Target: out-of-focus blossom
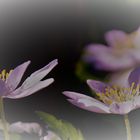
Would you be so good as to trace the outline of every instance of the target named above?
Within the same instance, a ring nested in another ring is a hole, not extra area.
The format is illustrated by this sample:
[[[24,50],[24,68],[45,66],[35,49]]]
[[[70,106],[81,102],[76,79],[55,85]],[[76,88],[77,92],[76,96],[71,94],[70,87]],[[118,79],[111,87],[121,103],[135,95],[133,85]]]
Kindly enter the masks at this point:
[[[50,131],[46,132],[49,133],[47,135],[40,139],[41,140],[61,140],[59,136],[57,136],[54,132]]]
[[[100,44],[92,44],[87,46],[85,50],[85,53],[83,57],[84,61],[91,63],[93,63],[97,69],[105,70],[110,71],[114,71],[127,69],[132,68],[136,66],[140,65],[140,27],[138,30],[130,34],[126,34],[125,32],[118,30],[114,30],[110,31],[105,34],[105,38],[107,42],[108,46],[107,46]]]
[[[9,126],[9,132],[18,133],[23,134],[21,133],[33,134],[37,134],[39,136],[43,135],[42,134],[42,130],[41,126],[37,123],[34,122],[30,123],[17,122],[12,124]]]
[[[127,84],[123,87],[118,87],[114,85],[107,84],[99,81],[91,80],[87,80],[87,83],[92,90],[96,92],[97,98],[97,99],[75,92],[65,91],[64,94],[65,95],[69,97],[68,101],[77,106],[83,109],[88,110],[93,112],[102,113],[124,114],[126,114],[130,112],[130,111],[140,107],[140,68],[137,68],[131,72],[129,76]]]
[[[18,66],[13,70],[8,73],[7,74],[6,70],[3,70],[0,75],[0,96],[4,98],[10,98],[15,99],[25,97],[30,95],[46,87],[51,84],[54,80],[53,78],[48,79],[41,81],[57,64],[58,63],[57,60],[53,60],[53,61],[49,63],[49,64],[44,67],[33,73],[25,80],[21,86],[17,88],[17,87],[19,84],[26,69],[30,63],[30,61],[28,61]]]

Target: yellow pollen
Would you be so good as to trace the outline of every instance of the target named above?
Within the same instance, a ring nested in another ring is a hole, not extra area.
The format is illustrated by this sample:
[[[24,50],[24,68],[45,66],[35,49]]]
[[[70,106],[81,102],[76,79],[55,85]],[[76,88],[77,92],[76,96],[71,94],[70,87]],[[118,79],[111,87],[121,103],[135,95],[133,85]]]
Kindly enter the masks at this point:
[[[133,96],[137,96],[140,95],[140,85],[137,85],[133,82],[129,88],[127,87],[128,88],[124,87],[116,87],[118,86],[107,87],[105,88],[105,92],[103,93],[97,93],[97,96],[100,98],[98,99],[105,103],[110,105],[111,104],[114,102],[120,102],[118,103],[126,101],[131,100],[135,97]]]
[[[6,81],[9,76],[13,70],[11,70],[8,72],[7,73],[5,69],[1,71],[0,75],[0,79],[4,81]]]

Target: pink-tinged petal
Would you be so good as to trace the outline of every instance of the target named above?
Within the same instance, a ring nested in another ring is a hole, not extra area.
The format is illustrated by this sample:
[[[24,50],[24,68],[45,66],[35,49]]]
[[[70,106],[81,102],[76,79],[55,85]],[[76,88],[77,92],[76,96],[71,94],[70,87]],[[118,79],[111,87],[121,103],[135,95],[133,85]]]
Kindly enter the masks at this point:
[[[22,85],[23,90],[24,89],[27,89],[35,85],[41,81],[39,80],[41,80],[55,67],[58,63],[57,59],[55,60],[54,60],[44,67],[35,72],[31,74],[31,76],[26,79]]]
[[[46,132],[49,133],[47,135],[40,139],[41,140],[61,140],[60,137],[57,136],[54,132],[50,131]]]
[[[8,88],[8,86],[7,88],[5,82],[0,79],[0,96],[3,96],[8,95],[10,90]]]
[[[108,80],[109,78],[109,82],[107,82],[111,85],[113,85],[121,87],[130,87],[128,80],[128,78],[132,70],[133,69],[127,69],[125,70],[117,71],[109,75]]]
[[[109,47],[101,44],[91,44],[89,45],[85,48],[85,52],[90,54],[93,53],[91,54],[102,53],[104,51],[108,51],[109,49]]]
[[[128,78],[128,80],[131,87],[131,85],[134,81],[135,82],[135,86],[138,84],[140,84],[140,67],[138,67],[134,69],[130,74]]]
[[[93,62],[92,63],[96,62],[96,56],[97,58],[98,54],[103,55],[101,54],[107,53],[107,55],[109,51],[110,51],[108,47],[104,45],[100,44],[92,44],[88,45],[85,49],[85,53],[83,57],[83,60],[87,62],[91,62],[89,63]]]
[[[35,85],[27,89],[24,89],[22,86],[20,87],[12,93],[4,98],[7,98],[16,99],[25,97],[30,95],[48,86],[55,81],[53,80],[55,79],[51,78],[43,81],[41,81]]]
[[[127,102],[119,103],[114,103],[110,105],[110,112],[114,114],[119,114],[124,115],[122,114],[127,114],[132,110],[135,108],[133,101],[125,101]]]
[[[32,133],[36,134],[40,136],[42,135],[42,130],[41,126],[37,123],[34,122],[30,123],[17,122],[15,123],[14,123],[9,126],[9,130],[10,132],[19,133],[25,133],[32,134]]]
[[[86,48],[85,52],[86,52],[84,56],[83,57],[84,61],[91,63],[98,69],[110,71],[115,71],[124,69],[133,67],[133,66],[137,65],[140,59],[140,56],[138,54],[138,50],[132,49],[131,50],[129,49],[125,51],[125,54],[120,51],[119,49],[115,50],[114,48],[106,47],[101,45],[95,44],[97,45],[90,45]]]
[[[87,110],[92,112],[101,113],[110,113],[109,108],[108,107],[104,105],[103,107],[103,105],[96,102],[91,102],[90,100],[84,99],[75,100],[71,99],[68,99],[69,102],[78,107],[82,109]]]
[[[137,108],[140,108],[140,96],[135,96],[134,101],[135,110]]]
[[[100,93],[105,92],[105,88],[110,86],[102,82],[94,80],[87,80],[87,83],[89,87],[97,93]]]
[[[6,81],[7,86],[9,87],[11,91],[15,89],[17,87],[21,80],[25,71],[30,63],[30,61],[28,61],[16,67],[9,76],[7,80]]]
[[[88,110],[93,112],[104,113],[110,113],[109,111],[109,107],[107,106],[103,103],[95,99],[85,95],[79,93],[67,91],[63,92],[64,95],[72,99],[68,99],[68,101],[77,106],[83,109]]]
[[[133,43],[136,48],[140,49],[140,27],[134,32],[133,39]]]
[[[63,94],[68,97],[74,100],[84,99],[85,98],[89,100],[91,100],[95,102],[102,103],[103,105],[103,103],[91,97],[80,93],[69,91],[64,91]]]
[[[110,31],[105,34],[105,38],[108,44],[112,47],[116,46],[118,43],[125,41],[127,37],[126,33],[122,32],[124,31],[117,30],[114,30]]]

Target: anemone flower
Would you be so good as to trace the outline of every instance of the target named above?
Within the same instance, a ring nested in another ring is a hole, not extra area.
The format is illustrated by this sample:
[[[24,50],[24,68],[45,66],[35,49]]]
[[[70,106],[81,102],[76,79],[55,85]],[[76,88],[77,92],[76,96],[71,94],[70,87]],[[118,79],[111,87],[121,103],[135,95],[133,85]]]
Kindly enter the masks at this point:
[[[30,95],[46,87],[51,84],[54,80],[53,78],[45,79],[47,80],[41,80],[58,64],[57,60],[58,59],[54,60],[47,65],[31,74],[22,84],[22,85],[18,87],[25,71],[30,63],[30,61],[28,61],[18,66],[14,69],[7,73],[6,70],[3,70],[0,75],[0,114],[3,125],[3,129],[5,140],[10,140],[9,134],[8,133],[8,129],[5,117],[4,107],[3,102],[3,98],[7,98],[16,99],[25,97]]]
[[[140,27],[139,29],[134,32],[133,32],[130,34],[128,34],[120,30],[114,30],[110,31],[105,34],[105,39],[108,45],[107,46],[102,44],[92,44],[88,45],[85,49],[85,52],[83,56],[84,61],[92,64],[98,69],[102,70],[113,71],[118,71],[126,69],[130,69],[136,66],[140,65],[140,54],[139,56],[140,50]]]
[[[18,66],[14,69],[7,73],[6,70],[3,70],[0,75],[0,96],[3,98],[9,98],[13,99],[22,98],[30,95],[40,90],[41,89],[46,87],[51,84],[54,80],[53,78],[48,79],[41,81],[57,64],[58,63],[57,60],[53,60],[53,61],[49,63],[49,64],[44,67],[33,73],[25,80],[21,86],[17,88],[17,87],[19,84],[26,69],[30,63],[30,61],[28,61]]]
[[[124,115],[125,117],[125,123],[127,128],[128,140],[131,140],[130,125],[128,119],[128,113],[133,110],[139,108],[140,108],[140,68],[135,68],[130,74],[128,78],[127,84],[123,87],[117,87],[119,86],[109,84],[94,80],[87,80],[87,83],[92,90],[96,93],[96,99],[79,93],[68,91],[64,91],[63,93],[64,95],[69,97],[68,101],[75,105],[76,106],[86,110],[98,113],[117,114]]]

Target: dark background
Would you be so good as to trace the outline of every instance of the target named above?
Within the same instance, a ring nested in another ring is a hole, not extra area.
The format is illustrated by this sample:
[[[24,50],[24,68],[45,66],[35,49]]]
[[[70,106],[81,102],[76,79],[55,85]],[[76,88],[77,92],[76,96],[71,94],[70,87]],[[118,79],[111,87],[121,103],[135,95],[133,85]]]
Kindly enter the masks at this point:
[[[89,43],[93,42],[100,43],[104,42],[104,33],[109,30],[114,29],[120,29],[129,32],[136,30],[140,24],[140,2],[129,0],[119,1],[103,0],[105,1],[97,0],[86,0],[86,3],[84,0],[62,1],[48,0],[44,1],[42,0],[38,1],[28,0],[30,1],[4,0],[6,1],[1,0],[0,3],[0,71],[4,68],[9,69],[13,68],[27,60],[31,60],[32,62],[25,75],[26,77],[34,71],[42,67],[52,60],[57,58],[59,61],[59,65],[46,77],[52,77],[56,80],[52,85],[31,96],[22,99],[14,100],[6,99],[5,101],[6,117],[9,122],[21,121],[30,122],[32,121],[41,122],[34,112],[38,110],[44,111],[55,115],[60,118],[71,122],[78,128],[82,130],[87,140],[98,140],[105,139],[122,140],[126,139],[125,134],[125,129],[123,120],[123,116],[115,115],[103,115],[90,112],[79,109],[67,102],[65,97],[62,95],[62,91],[69,90],[80,92],[90,95],[87,85],[81,82],[75,74],[75,70],[76,64],[80,58],[83,48]],[[139,128],[140,123],[139,119],[140,115],[140,110],[131,112],[130,119],[132,124],[134,140],[138,139],[140,127]]]

